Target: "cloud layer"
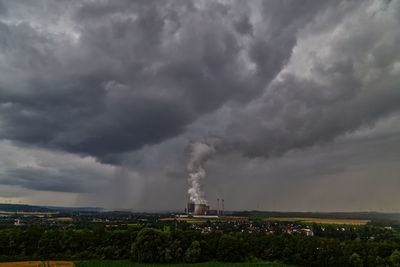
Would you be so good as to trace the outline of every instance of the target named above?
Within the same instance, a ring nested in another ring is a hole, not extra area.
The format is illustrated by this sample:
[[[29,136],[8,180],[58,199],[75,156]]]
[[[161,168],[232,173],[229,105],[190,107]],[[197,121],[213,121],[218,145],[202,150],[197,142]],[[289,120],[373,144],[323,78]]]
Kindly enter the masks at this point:
[[[211,198],[222,195],[231,196],[232,208],[257,208],[290,209],[290,199],[311,184],[322,187],[345,180],[349,188],[345,198],[356,203],[354,209],[368,209],[366,194],[375,185],[393,186],[393,174],[399,169],[391,163],[398,155],[398,144],[396,127],[387,125],[387,121],[398,122],[400,105],[400,1],[394,1],[199,1],[93,1],[44,1],[0,1],[0,130],[1,146],[10,153],[0,152],[0,183],[22,190],[67,193],[88,204],[139,209],[166,209],[179,208],[185,200],[185,166],[188,160],[187,147],[190,142],[215,138],[219,140],[217,156],[209,164],[208,193]],[[261,194],[255,199],[251,191],[257,191],[262,185],[277,188],[282,192],[281,205],[268,205],[270,198]],[[306,199],[293,209],[344,209],[329,200],[318,206]],[[249,187],[242,203],[234,199],[233,194],[242,185]],[[297,176],[298,191],[285,186]],[[368,152],[371,146],[378,156],[371,162]],[[376,169],[388,165],[382,177],[377,177]],[[380,133],[365,141],[363,133]],[[107,201],[95,197],[100,192],[108,196]],[[29,165],[29,160],[21,154],[28,154],[36,165]],[[358,192],[356,179],[366,190]],[[321,191],[315,190],[311,198],[317,199]],[[335,152],[349,158],[346,164]],[[352,172],[355,164],[364,166],[359,170]],[[172,199],[159,193],[164,189],[167,196],[176,195]],[[339,195],[342,189],[337,188],[332,197]],[[357,201],[351,199],[353,194],[357,195]],[[331,174],[338,177],[326,180]]]

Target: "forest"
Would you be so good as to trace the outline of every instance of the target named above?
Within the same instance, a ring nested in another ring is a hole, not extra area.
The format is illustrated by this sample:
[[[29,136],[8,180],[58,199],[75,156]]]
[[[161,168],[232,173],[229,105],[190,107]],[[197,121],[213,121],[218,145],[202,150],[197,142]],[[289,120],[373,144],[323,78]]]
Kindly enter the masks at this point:
[[[118,230],[111,230],[104,227],[96,228],[70,229],[63,227],[44,227],[36,226],[21,228],[4,228],[0,230],[0,261],[35,260],[55,259],[70,260],[128,260],[141,263],[194,263],[214,261],[225,262],[240,262],[273,261],[300,266],[400,266],[400,243],[396,240],[374,240],[356,237],[350,237],[346,238],[338,237],[316,236],[312,237],[301,234],[284,234],[280,233],[272,234],[259,233],[255,234],[243,233],[211,233],[203,234],[199,231],[165,228],[160,229],[150,228]]]

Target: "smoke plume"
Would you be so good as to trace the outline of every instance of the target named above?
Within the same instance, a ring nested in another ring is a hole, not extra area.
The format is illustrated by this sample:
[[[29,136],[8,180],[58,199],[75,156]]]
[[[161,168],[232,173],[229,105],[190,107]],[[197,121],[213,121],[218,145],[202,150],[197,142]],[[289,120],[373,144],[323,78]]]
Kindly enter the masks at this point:
[[[210,145],[200,142],[196,142],[191,144],[191,150],[190,159],[188,164],[187,169],[189,173],[189,177],[188,179],[190,186],[188,193],[190,197],[190,201],[199,204],[207,204],[207,200],[205,198],[204,193],[202,190],[202,181],[206,176],[206,172],[203,165],[212,154],[216,152],[214,146]]]

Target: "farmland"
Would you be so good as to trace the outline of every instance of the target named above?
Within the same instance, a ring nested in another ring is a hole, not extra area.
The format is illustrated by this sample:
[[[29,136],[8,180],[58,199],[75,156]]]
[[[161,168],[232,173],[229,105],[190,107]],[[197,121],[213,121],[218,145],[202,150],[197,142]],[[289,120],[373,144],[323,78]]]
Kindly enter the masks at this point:
[[[291,222],[312,223],[322,224],[343,225],[364,225],[371,221],[370,220],[356,219],[339,219],[321,218],[317,218],[297,217],[270,217],[265,220],[270,221],[274,221]]]
[[[82,261],[80,262],[76,262],[76,267],[240,267],[288,267],[293,265],[287,265],[279,263],[264,262],[250,263],[227,263],[213,262],[193,264],[143,264],[135,263],[128,261]]]
[[[0,267],[75,267],[75,265],[73,262],[63,261],[25,261],[21,262],[12,262],[0,263]]]
[[[264,219],[267,221],[294,222],[311,224],[312,223],[322,224],[339,225],[365,225],[371,221],[367,219],[353,219],[331,218],[324,218],[302,217],[268,217]],[[208,221],[214,222],[218,221],[227,222],[241,222],[248,221],[250,218],[235,216],[231,216],[227,217],[214,218],[210,217],[191,217],[169,218],[164,218],[160,221],[172,221],[176,220],[177,221],[184,222],[192,224],[200,224],[204,223]]]
[[[217,222],[215,221],[229,222],[242,221],[246,221],[249,219],[245,217],[233,216],[226,216],[224,217],[177,217],[179,218],[172,217],[160,219],[160,221],[164,221],[164,222],[177,220],[176,221],[184,222],[192,224],[199,224],[204,223],[208,221]]]

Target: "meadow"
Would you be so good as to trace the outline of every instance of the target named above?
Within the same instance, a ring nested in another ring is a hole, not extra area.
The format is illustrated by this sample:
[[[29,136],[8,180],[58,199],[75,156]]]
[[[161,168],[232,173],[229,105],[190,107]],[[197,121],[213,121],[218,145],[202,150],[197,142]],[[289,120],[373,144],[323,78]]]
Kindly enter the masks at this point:
[[[363,219],[349,219],[323,218],[301,217],[268,217],[264,219],[267,221],[298,222],[299,223],[306,223],[313,224],[311,223],[334,225],[366,225],[371,220]],[[204,223],[208,221],[246,221],[249,219],[245,217],[235,216],[230,216],[228,217],[213,218],[193,217],[171,218],[165,218],[160,221],[171,221],[175,220],[193,224],[200,224]]]
[[[76,266],[73,262],[63,261],[25,261],[21,262],[10,262],[0,263],[0,267],[76,267]]]
[[[293,265],[287,265],[279,263],[266,262],[248,263],[228,263],[212,262],[192,264],[141,264],[128,261],[81,261],[76,263],[76,267],[240,267],[288,267]]]
[[[232,216],[226,216],[224,217],[184,217],[174,218],[176,217],[166,218],[160,219],[160,221],[179,221],[194,224],[200,224],[204,223],[208,221],[214,222],[217,221],[222,221],[226,222],[233,221],[248,221],[248,218],[246,217]]]
[[[321,218],[317,218],[297,217],[270,217],[265,220],[270,221],[280,221],[291,222],[312,223],[322,224],[347,225],[364,225],[371,221],[370,220],[354,219],[339,219]]]

